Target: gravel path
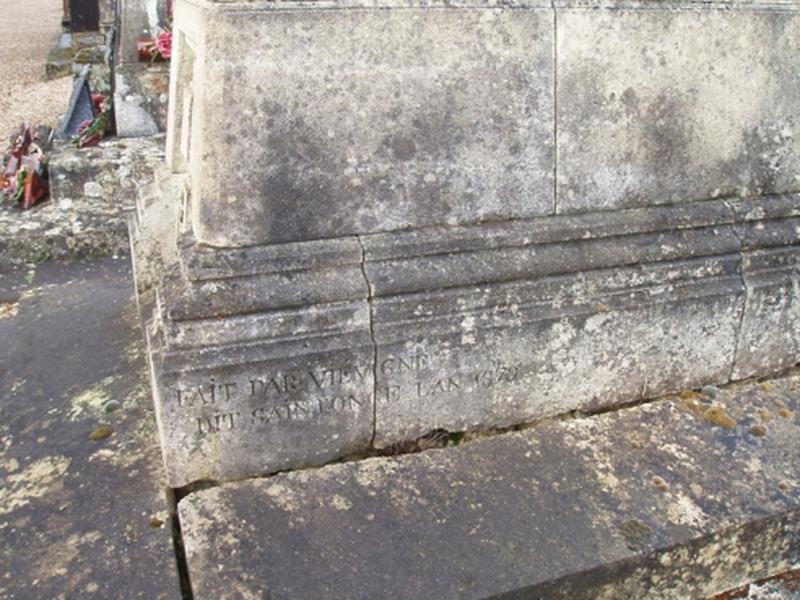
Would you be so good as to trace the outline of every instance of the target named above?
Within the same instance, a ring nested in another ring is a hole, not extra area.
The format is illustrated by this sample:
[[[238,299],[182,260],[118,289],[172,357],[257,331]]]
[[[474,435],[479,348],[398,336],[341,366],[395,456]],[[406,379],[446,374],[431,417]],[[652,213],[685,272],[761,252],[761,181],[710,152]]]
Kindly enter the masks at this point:
[[[5,148],[5,143],[11,132],[25,119],[33,124],[43,123],[54,127],[59,117],[66,109],[72,84],[72,77],[66,77],[51,81],[45,81],[45,64],[48,51],[56,45],[60,31],[62,0],[0,0],[0,147]]]

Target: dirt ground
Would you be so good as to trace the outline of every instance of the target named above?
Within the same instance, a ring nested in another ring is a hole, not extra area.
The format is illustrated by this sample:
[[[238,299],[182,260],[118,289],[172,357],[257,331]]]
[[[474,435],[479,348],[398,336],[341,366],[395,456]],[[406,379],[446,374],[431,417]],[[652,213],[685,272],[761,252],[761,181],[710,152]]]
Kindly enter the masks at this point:
[[[51,81],[45,81],[45,64],[48,51],[56,45],[60,31],[62,0],[0,0],[0,147],[5,147],[9,135],[24,119],[34,124],[43,123],[55,127],[61,114],[66,110],[72,83],[72,77],[66,77]]]

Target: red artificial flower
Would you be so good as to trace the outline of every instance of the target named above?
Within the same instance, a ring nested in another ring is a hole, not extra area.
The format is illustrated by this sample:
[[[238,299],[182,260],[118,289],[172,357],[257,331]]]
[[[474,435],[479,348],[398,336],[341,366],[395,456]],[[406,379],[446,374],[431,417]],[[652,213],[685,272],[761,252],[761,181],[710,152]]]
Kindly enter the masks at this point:
[[[99,93],[94,93],[91,95],[91,99],[96,111],[99,113],[105,112],[104,108],[104,101],[105,99],[103,95]]]
[[[166,31],[158,34],[155,41],[156,49],[165,60],[169,60],[171,58],[172,44],[172,31]]]

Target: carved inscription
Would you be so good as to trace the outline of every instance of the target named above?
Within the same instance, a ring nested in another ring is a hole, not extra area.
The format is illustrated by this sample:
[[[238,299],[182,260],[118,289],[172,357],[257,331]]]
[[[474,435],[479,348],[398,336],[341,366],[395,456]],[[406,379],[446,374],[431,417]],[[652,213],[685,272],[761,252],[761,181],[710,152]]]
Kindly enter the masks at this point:
[[[188,407],[214,405],[223,402],[229,402],[235,394],[237,389],[237,382],[231,382],[217,383],[212,376],[209,383],[185,388],[174,388],[175,401],[179,407]]]
[[[391,356],[379,361],[379,382],[377,388],[377,401],[384,403],[393,403],[401,400],[412,401],[450,394],[455,395],[469,393],[480,390],[488,390],[498,385],[515,383],[520,377],[520,367],[492,359],[486,368],[464,369],[450,372],[446,369],[436,367],[436,359],[421,352],[407,356]]]
[[[372,391],[371,378],[372,366],[325,367],[314,369],[270,373],[258,376],[243,377],[235,380],[221,380],[211,377],[208,382],[171,388],[170,392],[176,411],[188,413],[197,434],[202,436],[255,429],[301,421],[311,421],[333,415],[358,412],[367,409]]]
[[[333,416],[369,410],[373,392],[372,377],[373,364],[275,372],[229,379],[213,378],[199,384],[174,387],[169,391],[176,412],[185,413],[200,436],[214,435],[286,425],[296,422],[311,422]],[[496,360],[486,361],[486,366],[450,370],[438,363],[447,361],[422,353],[383,357],[376,366],[378,381],[374,389],[377,402],[386,403],[408,402],[412,404],[449,396],[456,402],[459,395],[487,391],[498,386],[516,383],[520,378],[520,366]]]
[[[279,374],[265,378],[249,379],[251,396],[263,395],[267,396],[285,394],[293,392],[320,390],[345,384],[362,382],[366,381],[369,373],[369,367],[360,367],[356,366],[351,368],[322,369],[316,371],[312,370]]]

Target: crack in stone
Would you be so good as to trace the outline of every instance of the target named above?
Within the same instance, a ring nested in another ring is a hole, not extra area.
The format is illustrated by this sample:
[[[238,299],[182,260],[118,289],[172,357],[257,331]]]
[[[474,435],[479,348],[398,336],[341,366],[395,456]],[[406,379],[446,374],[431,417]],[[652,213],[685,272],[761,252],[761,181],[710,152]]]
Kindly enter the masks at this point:
[[[557,129],[558,125],[558,89],[557,85],[558,81],[558,12],[554,0],[550,2],[553,13],[553,203],[552,214],[559,214],[558,199],[558,133]]]
[[[171,524],[172,530],[171,534],[173,546],[173,551],[175,560],[182,600],[193,600],[194,597],[191,585],[189,568],[186,556],[185,547],[178,509],[179,496],[175,489],[167,488],[166,492],[168,508],[171,516]]]
[[[373,304],[374,292],[366,270],[366,251],[360,236],[354,236],[361,250],[361,257],[360,266],[362,275],[366,284],[368,293],[367,298],[369,313],[369,330],[373,348],[373,389],[372,393],[373,413],[373,430],[369,445],[370,448],[374,447],[374,443],[377,431],[378,365],[378,348],[374,328],[374,308]]]
[[[736,373],[737,361],[738,356],[743,334],[744,321],[748,306],[748,302],[751,296],[751,291],[744,275],[744,258],[743,254],[744,242],[737,228],[739,224],[735,210],[730,201],[726,200],[722,202],[730,211],[732,216],[731,231],[738,242],[739,248],[738,252],[739,256],[738,272],[744,291],[744,298],[738,322],[730,371],[728,377],[728,381],[734,381],[734,374]]]

